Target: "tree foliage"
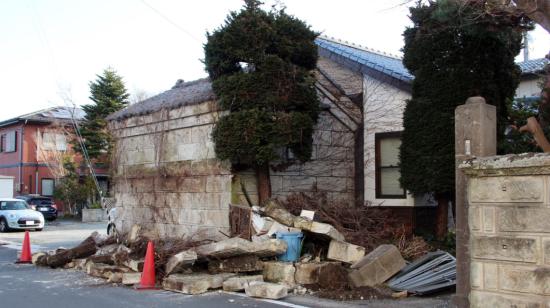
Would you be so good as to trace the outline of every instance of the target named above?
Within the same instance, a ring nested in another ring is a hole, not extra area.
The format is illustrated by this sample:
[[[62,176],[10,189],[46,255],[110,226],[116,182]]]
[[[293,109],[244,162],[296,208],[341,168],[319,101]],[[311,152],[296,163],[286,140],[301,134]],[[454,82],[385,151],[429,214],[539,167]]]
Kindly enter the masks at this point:
[[[413,82],[412,99],[407,103],[404,113],[404,131],[400,150],[401,166],[401,184],[415,194],[432,192],[442,194],[454,192],[454,109],[472,96],[483,96],[488,103],[497,107],[498,134],[499,140],[503,138],[507,114],[506,105],[513,99],[515,90],[519,83],[520,69],[513,61],[521,48],[522,33],[529,25],[524,19],[502,14],[487,14],[482,1],[472,1],[465,4],[460,1],[440,0],[418,5],[410,9],[413,26],[405,30],[404,64],[415,77]]]
[[[112,140],[107,128],[107,124],[106,117],[110,114],[124,108],[128,103],[128,94],[121,76],[118,75],[115,70],[111,68],[106,68],[101,75],[97,75],[97,80],[90,82],[90,99],[94,103],[81,106],[85,113],[85,117],[81,124],[80,129],[88,153],[91,158],[97,158],[109,152]],[[80,144],[75,145],[76,150],[82,152]]]
[[[315,79],[310,70],[315,69],[317,58],[317,48],[314,41],[318,34],[314,32],[302,21],[281,11],[266,12],[259,7],[261,3],[253,0],[247,0],[244,8],[238,12],[230,12],[223,26],[211,33],[207,33],[204,62],[210,77],[221,108],[230,112],[219,119],[212,133],[217,158],[230,160],[233,164],[242,164],[254,167],[266,165],[271,161],[280,159],[280,153],[287,147],[300,161],[310,160],[313,128],[319,114],[319,103],[315,87]]]
[[[78,205],[83,205],[94,192],[95,188],[93,181],[89,176],[82,179],[77,171],[76,165],[71,156],[66,155],[63,159],[62,162],[65,172],[65,176],[57,180],[54,192],[54,196],[55,198],[63,201],[69,208],[71,213],[75,215]]]

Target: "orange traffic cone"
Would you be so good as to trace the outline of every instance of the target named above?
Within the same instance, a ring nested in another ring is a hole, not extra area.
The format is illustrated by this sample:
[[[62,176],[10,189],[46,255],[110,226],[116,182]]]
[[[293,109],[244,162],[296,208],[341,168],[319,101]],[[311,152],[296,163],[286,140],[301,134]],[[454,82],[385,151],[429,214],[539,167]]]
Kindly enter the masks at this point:
[[[143,270],[140,283],[136,288],[139,290],[152,289],[156,289],[155,285],[156,283],[155,271],[154,256],[154,249],[153,242],[149,240],[148,244],[145,259]]]
[[[23,240],[22,250],[20,258],[16,263],[21,264],[27,264],[32,263],[31,250],[30,245],[29,230],[25,231],[24,242]]]

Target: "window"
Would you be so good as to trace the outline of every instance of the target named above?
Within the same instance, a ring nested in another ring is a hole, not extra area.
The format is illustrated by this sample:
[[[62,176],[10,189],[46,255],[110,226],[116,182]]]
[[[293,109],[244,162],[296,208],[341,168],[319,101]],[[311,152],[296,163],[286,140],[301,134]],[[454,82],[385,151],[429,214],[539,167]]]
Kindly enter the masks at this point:
[[[376,176],[376,198],[406,198],[405,190],[401,186],[399,182],[400,175],[399,164],[399,148],[401,144],[401,132],[391,132],[389,133],[381,133],[375,134]]]
[[[42,185],[42,187],[41,194],[45,196],[53,196],[54,190],[54,179],[42,179],[41,183]]]
[[[43,133],[42,134],[42,146],[44,150],[48,150],[53,151],[53,150],[62,151],[66,151],[67,148],[66,139],[65,135],[60,133],[45,132]]]
[[[0,135],[0,152],[15,152],[17,148],[16,146],[17,138],[17,132],[15,131],[10,131],[10,132]]]

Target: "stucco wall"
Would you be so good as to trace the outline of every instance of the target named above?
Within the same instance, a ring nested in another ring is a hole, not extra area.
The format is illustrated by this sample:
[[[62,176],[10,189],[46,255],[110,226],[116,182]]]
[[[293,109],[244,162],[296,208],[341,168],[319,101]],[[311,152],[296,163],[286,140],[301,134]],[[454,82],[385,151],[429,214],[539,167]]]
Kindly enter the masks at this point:
[[[550,154],[524,154],[523,155],[497,156],[471,161],[461,166],[469,178],[467,190],[470,236],[469,244],[471,260],[471,289],[470,297],[471,307],[548,307],[550,301]]]
[[[524,97],[540,96],[541,90],[539,84],[541,80],[540,78],[523,79],[518,86],[517,91],[516,89],[515,97],[521,98]]]

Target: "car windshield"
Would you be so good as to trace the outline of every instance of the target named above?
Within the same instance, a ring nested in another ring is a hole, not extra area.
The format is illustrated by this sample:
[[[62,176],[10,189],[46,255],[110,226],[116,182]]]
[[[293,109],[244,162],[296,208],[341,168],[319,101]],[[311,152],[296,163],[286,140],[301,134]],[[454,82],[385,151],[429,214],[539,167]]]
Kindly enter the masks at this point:
[[[24,201],[0,201],[0,210],[22,210],[29,209],[29,208],[26,202]]]

